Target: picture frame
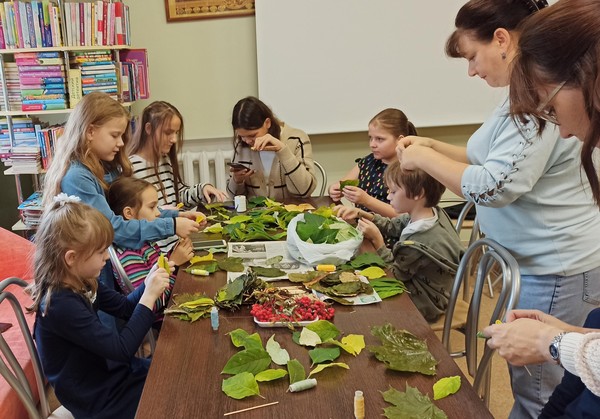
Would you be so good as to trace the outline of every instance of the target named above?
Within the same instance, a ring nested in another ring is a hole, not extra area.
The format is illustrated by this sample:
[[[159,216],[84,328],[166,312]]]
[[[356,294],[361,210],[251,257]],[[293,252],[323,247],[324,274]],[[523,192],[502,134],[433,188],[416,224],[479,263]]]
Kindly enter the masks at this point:
[[[255,11],[255,4],[254,0],[165,0],[165,7],[167,22],[173,22],[186,21],[199,19],[244,16],[253,15]]]

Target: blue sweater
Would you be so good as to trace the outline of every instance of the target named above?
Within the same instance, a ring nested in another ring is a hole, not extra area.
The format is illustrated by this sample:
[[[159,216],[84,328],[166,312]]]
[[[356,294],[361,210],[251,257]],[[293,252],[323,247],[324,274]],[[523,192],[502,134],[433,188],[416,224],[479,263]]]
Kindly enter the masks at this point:
[[[95,302],[91,303],[87,297],[67,289],[62,289],[52,294],[46,315],[42,315],[43,307],[37,312],[34,333],[43,369],[59,400],[75,417],[96,418],[133,418],[139,401],[149,366],[149,361],[133,357],[155,318],[153,312],[145,306],[137,304],[144,290],[144,285],[126,297],[100,283]],[[120,332],[101,324],[97,314],[98,308],[119,318],[130,318]]]

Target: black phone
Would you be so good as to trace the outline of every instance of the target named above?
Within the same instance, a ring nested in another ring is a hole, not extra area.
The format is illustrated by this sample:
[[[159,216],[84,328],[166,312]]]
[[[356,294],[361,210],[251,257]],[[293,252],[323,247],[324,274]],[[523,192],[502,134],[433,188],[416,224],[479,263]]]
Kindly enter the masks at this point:
[[[192,245],[194,250],[206,250],[212,248],[218,248],[227,247],[227,243],[223,240],[200,240],[196,241],[192,241]]]
[[[251,170],[250,168],[243,164],[235,162],[228,162],[227,165],[231,167],[235,170]]]

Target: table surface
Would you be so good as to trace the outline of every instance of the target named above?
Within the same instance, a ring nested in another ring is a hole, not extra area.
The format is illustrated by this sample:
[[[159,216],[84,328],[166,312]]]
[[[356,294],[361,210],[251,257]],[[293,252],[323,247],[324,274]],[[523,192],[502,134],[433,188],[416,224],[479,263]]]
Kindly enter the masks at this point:
[[[417,373],[406,373],[389,370],[366,349],[355,357],[345,352],[335,361],[349,364],[349,370],[333,367],[314,375],[318,383],[315,388],[296,393],[286,392],[289,382],[287,377],[270,382],[259,383],[260,395],[238,400],[226,396],[221,389],[222,380],[231,376],[220,374],[228,359],[243,348],[235,348],[227,333],[238,328],[260,335],[264,345],[274,333],[277,341],[289,352],[291,359],[297,358],[309,373],[312,368],[307,349],[292,342],[291,333],[287,328],[260,328],[254,322],[247,306],[236,312],[220,311],[220,326],[217,332],[211,329],[209,318],[190,323],[166,315],[137,413],[138,418],[168,417],[175,418],[220,418],[226,413],[275,401],[279,404],[234,415],[231,417],[258,418],[353,418],[353,394],[358,389],[364,392],[366,418],[381,417],[384,408],[392,405],[384,401],[380,392],[388,390],[390,386],[404,392],[407,384],[434,398],[432,387],[439,378],[460,375],[463,386],[455,395],[433,402],[451,418],[492,418],[491,414],[477,395],[408,296],[404,294],[387,299],[381,303],[354,307],[335,306],[336,312],[333,322],[343,334],[363,334],[367,345],[380,345],[379,340],[370,334],[370,328],[389,322],[398,329],[405,329],[426,341],[431,352],[438,361],[436,376],[427,376]],[[177,294],[199,292],[213,297],[226,280],[226,273],[218,272],[208,277],[191,276],[181,269],[173,292]],[[272,368],[286,368],[272,364]]]

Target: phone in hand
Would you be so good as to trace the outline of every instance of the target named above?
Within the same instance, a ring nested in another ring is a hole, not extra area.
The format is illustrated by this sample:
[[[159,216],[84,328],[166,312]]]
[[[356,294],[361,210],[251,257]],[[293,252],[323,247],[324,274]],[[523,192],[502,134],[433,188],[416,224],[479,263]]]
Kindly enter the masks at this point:
[[[227,165],[231,167],[235,170],[251,170],[250,168],[243,164],[235,162],[228,162]]]

